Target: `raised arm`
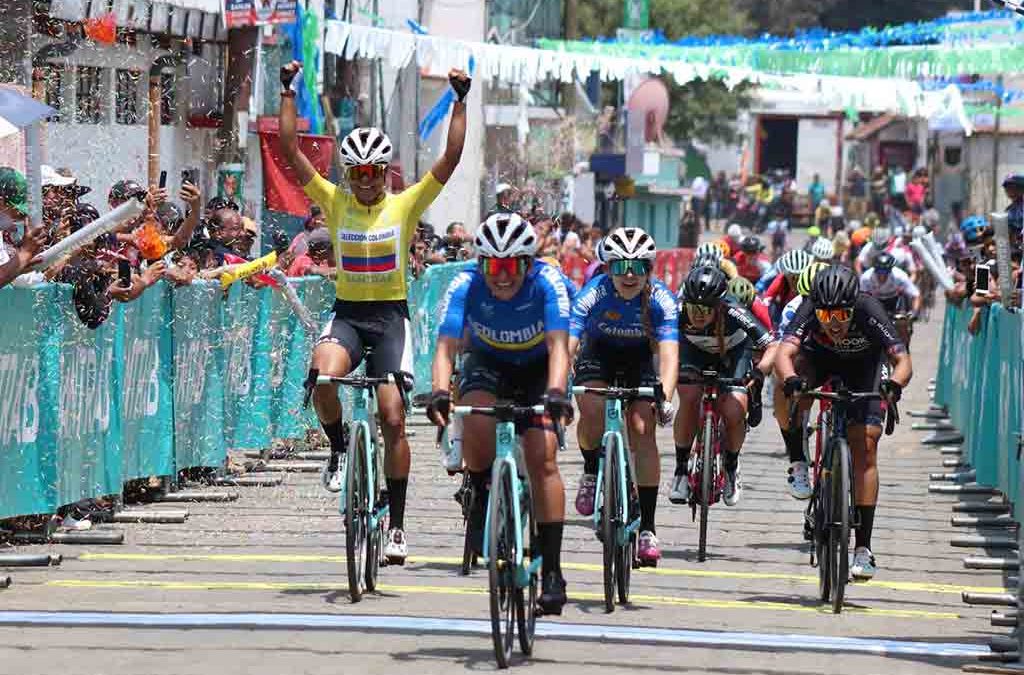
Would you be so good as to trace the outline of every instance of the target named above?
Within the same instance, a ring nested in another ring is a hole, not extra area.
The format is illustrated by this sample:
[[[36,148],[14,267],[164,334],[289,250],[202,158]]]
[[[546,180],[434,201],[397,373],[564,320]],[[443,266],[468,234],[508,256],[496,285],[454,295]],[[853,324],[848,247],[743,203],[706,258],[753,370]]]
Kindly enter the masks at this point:
[[[445,150],[443,154],[432,167],[431,172],[436,180],[442,184],[446,184],[451,177],[461,158],[466,134],[466,106],[464,100],[470,91],[471,79],[465,72],[453,68],[449,73],[449,81],[456,94],[457,100],[453,106]]]
[[[290,88],[293,80],[303,65],[298,61],[292,61],[281,68],[280,77],[283,88],[281,94],[281,100],[279,116],[279,128],[280,148],[285,159],[294,170],[298,179],[303,186],[312,181],[317,172],[311,163],[298,147],[296,127],[296,115],[295,94]]]

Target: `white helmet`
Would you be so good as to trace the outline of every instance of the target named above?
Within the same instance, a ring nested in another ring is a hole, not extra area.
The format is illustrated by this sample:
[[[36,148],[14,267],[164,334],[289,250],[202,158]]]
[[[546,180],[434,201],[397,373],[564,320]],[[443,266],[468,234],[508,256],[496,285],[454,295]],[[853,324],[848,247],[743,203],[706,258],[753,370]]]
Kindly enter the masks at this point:
[[[598,262],[602,264],[606,264],[608,262],[604,244],[604,238],[602,237],[598,242],[595,248],[595,256]]]
[[[736,241],[738,241],[742,238],[743,234],[742,228],[738,223],[733,223],[728,227],[726,232],[727,236]]]
[[[787,252],[780,257],[778,261],[778,267],[784,274],[793,275],[799,275],[813,260],[810,254],[801,249],[795,249]]]
[[[340,156],[344,166],[391,164],[393,150],[391,142],[387,135],[377,128],[371,127],[361,127],[353,130],[342,140],[339,149]]]
[[[506,258],[535,255],[538,245],[538,240],[533,226],[516,213],[497,213],[490,216],[477,230],[475,238],[475,246],[479,255],[487,257]]]
[[[819,237],[813,244],[810,250],[812,256],[819,261],[826,262],[831,260],[834,256],[834,247],[832,241],[823,237]]]
[[[706,242],[699,245],[696,251],[695,259],[712,259],[716,264],[720,263],[723,257],[723,251],[719,246],[712,242]]]
[[[656,245],[652,237],[640,228],[627,227],[614,230],[603,241],[603,254],[607,261],[622,259],[654,260],[656,255]]]
[[[886,227],[879,227],[872,231],[871,240],[876,247],[884,247],[892,236],[892,231]]]

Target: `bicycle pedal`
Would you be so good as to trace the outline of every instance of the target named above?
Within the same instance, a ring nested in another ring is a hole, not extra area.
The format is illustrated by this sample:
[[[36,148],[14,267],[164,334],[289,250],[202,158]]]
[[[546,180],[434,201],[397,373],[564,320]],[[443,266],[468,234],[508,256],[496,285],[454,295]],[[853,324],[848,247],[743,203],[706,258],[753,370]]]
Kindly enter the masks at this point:
[[[406,558],[391,557],[385,557],[384,564],[387,566],[395,565],[404,567]]]

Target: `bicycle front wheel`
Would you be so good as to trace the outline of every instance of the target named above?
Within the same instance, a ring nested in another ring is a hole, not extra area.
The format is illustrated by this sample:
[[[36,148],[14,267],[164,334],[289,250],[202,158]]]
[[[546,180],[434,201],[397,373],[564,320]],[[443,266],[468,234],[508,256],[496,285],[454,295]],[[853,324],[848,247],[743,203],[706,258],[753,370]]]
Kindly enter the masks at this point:
[[[605,611],[610,614],[615,608],[615,581],[619,514],[621,509],[622,499],[619,488],[617,461],[617,445],[613,442],[607,442],[604,449],[603,480],[601,502],[601,518],[600,522],[603,551],[603,572]]]
[[[698,561],[703,563],[706,559],[707,539],[707,530],[709,511],[713,496],[715,473],[713,457],[714,436],[713,415],[706,416],[701,444],[701,452],[700,513]]]
[[[832,484],[833,492],[832,509],[832,540],[833,558],[831,599],[834,613],[841,613],[845,590],[849,577],[849,550],[851,497],[851,458],[847,441],[843,438],[837,438],[835,451],[833,455],[834,479]]]
[[[535,637],[537,610],[539,572],[530,575],[528,585],[524,588],[518,588],[515,594],[516,607],[517,633],[521,652],[528,656],[532,654]],[[528,542],[528,554],[531,561],[536,558],[538,542],[536,535],[532,500],[526,497],[529,502],[526,509],[527,517],[524,527],[525,531],[524,542]]]
[[[508,668],[511,659],[515,624],[514,619],[514,606],[516,561],[512,481],[511,471],[505,463],[498,467],[498,480],[492,480],[489,510],[490,525],[487,555],[488,559],[490,606],[493,645],[499,668]]]
[[[345,517],[346,539],[346,562],[351,602],[359,602],[363,597],[364,570],[366,569],[367,555],[366,545],[368,536],[370,513],[370,509],[366,459],[366,444],[365,425],[354,425],[352,440],[350,444],[346,480],[346,504]]]
[[[828,602],[831,596],[832,580],[832,558],[830,542],[832,529],[830,519],[832,511],[832,490],[833,476],[829,470],[824,470],[819,484],[815,486],[814,524],[813,529],[819,576],[819,597],[822,602]]]
[[[464,520],[464,546],[462,562],[460,572],[461,576],[469,576],[476,557],[473,551],[470,536],[470,516],[474,501],[477,497],[473,491],[468,470],[463,472],[463,482],[459,494],[460,503]]]

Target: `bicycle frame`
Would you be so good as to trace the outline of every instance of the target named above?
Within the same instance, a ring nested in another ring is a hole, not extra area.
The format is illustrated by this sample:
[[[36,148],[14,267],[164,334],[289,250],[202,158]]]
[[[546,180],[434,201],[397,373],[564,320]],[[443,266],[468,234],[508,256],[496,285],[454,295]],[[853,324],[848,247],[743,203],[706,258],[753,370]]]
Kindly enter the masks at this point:
[[[524,489],[518,466],[518,445],[514,419],[505,419],[503,415],[498,417],[495,432],[495,458],[492,467],[491,480],[492,490],[488,500],[493,499],[493,490],[500,480],[502,467],[508,467],[511,476],[516,547],[516,557],[514,562],[516,567],[515,580],[517,587],[522,588],[528,586],[531,577],[539,572],[542,562],[542,556],[538,555],[534,556],[532,550],[529,564],[525,564],[523,533],[523,511]],[[488,503],[485,520],[484,535],[485,549],[490,539],[490,517],[491,509]],[[454,415],[465,415],[474,413],[473,406],[453,406]],[[485,550],[479,561],[488,565],[490,551]],[[534,414],[544,414],[544,406],[534,406]],[[526,491],[530,490],[527,482]]]
[[[368,471],[369,502],[372,506],[377,504],[379,495],[376,493],[378,477],[381,471],[381,459],[377,449],[378,442],[376,433],[374,395],[371,387],[359,387],[355,392],[353,398],[351,423],[353,427],[350,444],[349,453],[354,453],[357,436],[355,427],[361,427],[367,440],[364,461]],[[389,513],[389,504],[383,504],[376,507],[370,514],[369,531],[376,529]],[[345,484],[348,484],[348,473],[355,463],[351,461],[345,463],[346,469]],[[339,500],[339,512],[344,516],[346,504]]]

